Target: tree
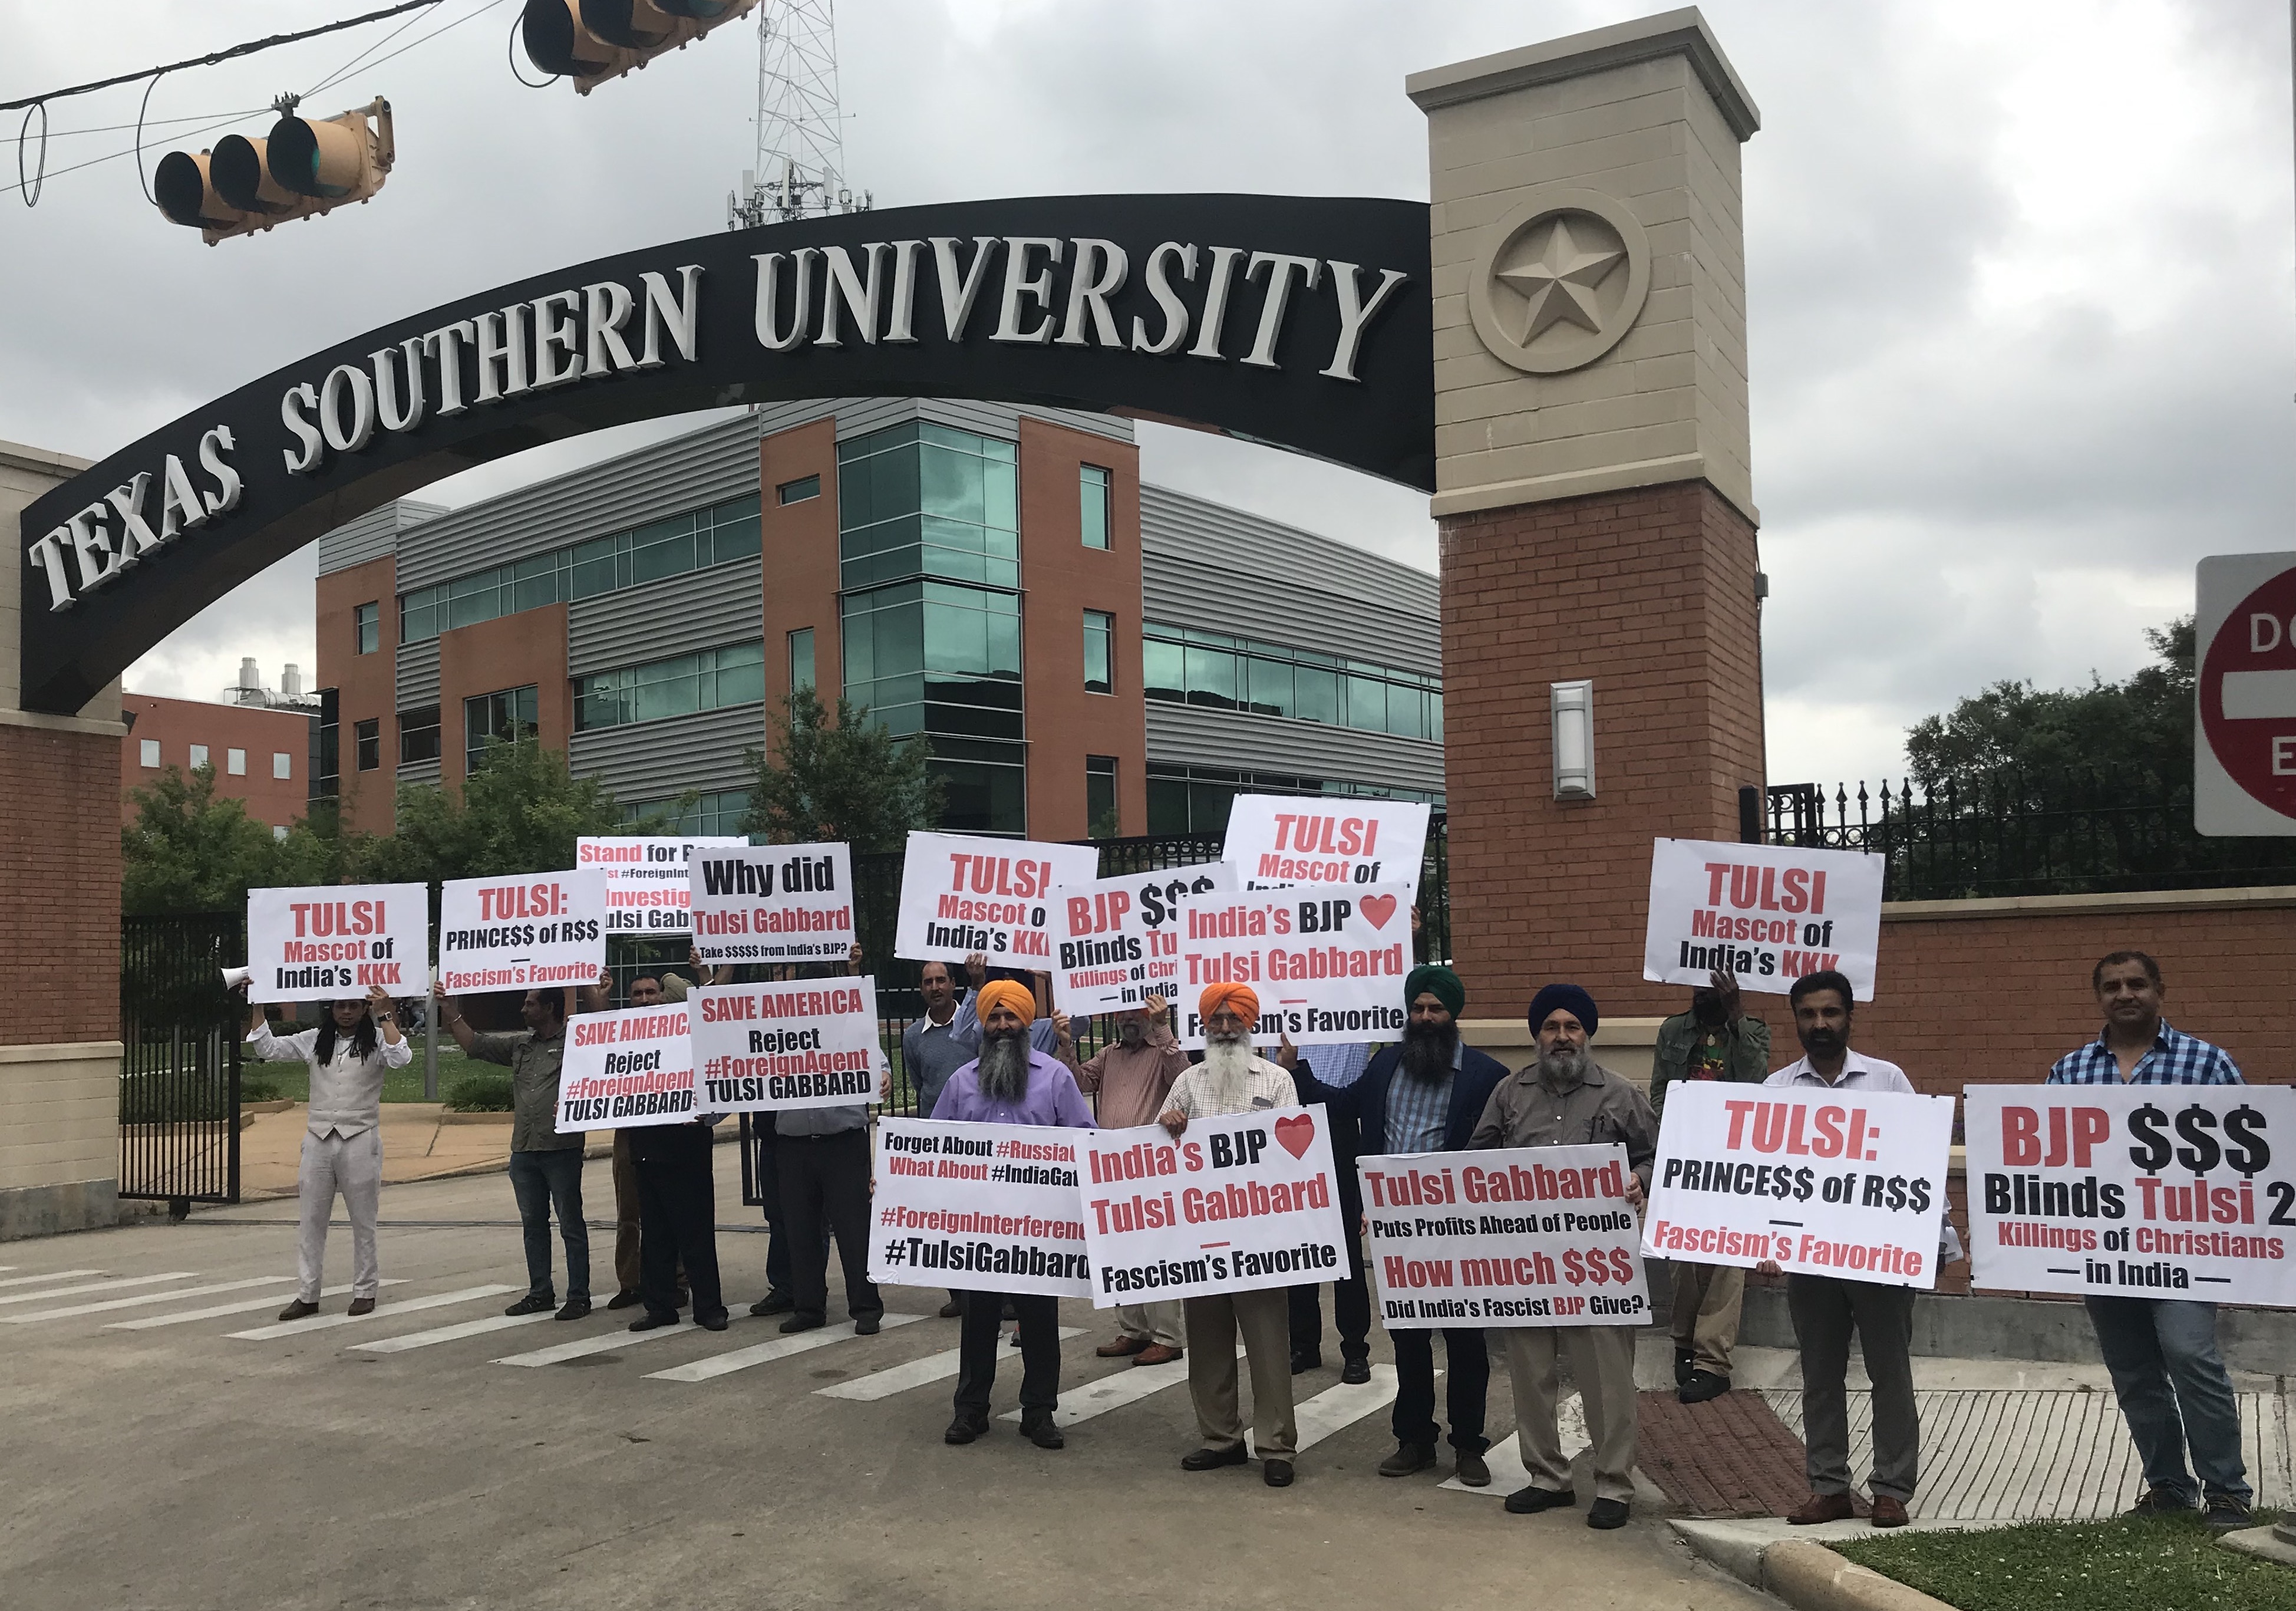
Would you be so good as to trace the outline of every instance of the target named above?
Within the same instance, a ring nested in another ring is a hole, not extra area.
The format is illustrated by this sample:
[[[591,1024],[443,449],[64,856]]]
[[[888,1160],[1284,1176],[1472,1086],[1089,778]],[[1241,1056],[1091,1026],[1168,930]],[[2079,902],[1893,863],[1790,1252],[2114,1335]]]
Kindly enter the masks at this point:
[[[339,874],[341,850],[324,822],[298,821],[283,840],[268,826],[249,816],[242,801],[216,795],[214,766],[205,765],[186,773],[173,766],[130,793],[138,811],[135,823],[121,831],[123,912],[139,916],[243,909],[249,888],[333,882]]]
[[[594,779],[573,777],[564,754],[529,741],[490,744],[458,793],[435,785],[401,785],[397,793],[395,834],[362,839],[346,855],[360,882],[430,882],[465,877],[564,870],[575,866],[576,841],[579,836],[662,831],[659,817],[626,824],[612,793]]]
[[[940,783],[931,775],[922,741],[903,742],[840,695],[835,703],[834,721],[815,689],[801,686],[784,697],[782,711],[771,718],[770,751],[744,752],[751,775],[751,802],[742,829],[776,842],[846,842],[856,853],[899,851],[909,831],[933,827],[939,820],[943,800]]]

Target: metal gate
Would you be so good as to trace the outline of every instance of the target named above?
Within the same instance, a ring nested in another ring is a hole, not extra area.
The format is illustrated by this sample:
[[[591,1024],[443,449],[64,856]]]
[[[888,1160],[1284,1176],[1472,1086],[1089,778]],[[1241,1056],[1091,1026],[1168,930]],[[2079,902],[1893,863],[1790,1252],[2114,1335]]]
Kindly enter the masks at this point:
[[[124,918],[121,988],[123,1058],[119,1098],[120,1125],[119,1197],[167,1200],[174,1218],[182,1219],[193,1202],[236,1203],[240,1196],[239,1108],[244,1005],[223,986],[220,971],[244,959],[243,916],[232,913]]]

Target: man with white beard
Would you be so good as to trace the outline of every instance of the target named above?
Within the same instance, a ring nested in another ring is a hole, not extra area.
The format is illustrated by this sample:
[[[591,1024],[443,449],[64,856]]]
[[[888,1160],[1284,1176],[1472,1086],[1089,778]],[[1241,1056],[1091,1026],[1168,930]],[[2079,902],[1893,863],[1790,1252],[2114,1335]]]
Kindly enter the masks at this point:
[[[1184,1470],[1202,1471],[1248,1461],[1238,1408],[1235,1340],[1242,1334],[1252,1382],[1253,1433],[1267,1486],[1283,1487],[1292,1484],[1297,1438],[1292,1387],[1288,1290],[1275,1287],[1184,1299],[1191,1393],[1204,1444],[1181,1458]],[[1260,1015],[1257,993],[1240,982],[1209,986],[1199,999],[1206,1041],[1203,1062],[1190,1068],[1174,1085],[1159,1122],[1177,1139],[1193,1119],[1300,1106],[1292,1074],[1254,1055],[1250,1036]]]
[[[951,1073],[931,1115],[935,1121],[1094,1129],[1094,1120],[1072,1074],[1062,1062],[1029,1044],[1035,999],[1026,985],[999,979],[983,985],[976,996],[983,1033],[980,1056]],[[947,1444],[969,1444],[988,1430],[1002,1314],[1009,1303],[1014,1312],[1022,1359],[1020,1433],[1044,1450],[1060,1450],[1065,1440],[1054,1420],[1060,1367],[1057,1298],[1050,1295],[964,1290],[955,1418],[944,1435]]]

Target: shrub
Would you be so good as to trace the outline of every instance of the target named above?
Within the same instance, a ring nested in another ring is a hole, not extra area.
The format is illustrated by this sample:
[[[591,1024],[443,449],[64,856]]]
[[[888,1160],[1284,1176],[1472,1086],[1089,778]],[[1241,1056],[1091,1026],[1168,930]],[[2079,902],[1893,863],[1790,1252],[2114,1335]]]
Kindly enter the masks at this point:
[[[448,1081],[444,1093],[444,1106],[460,1112],[511,1112],[513,1107],[512,1076],[507,1071],[465,1072]]]
[[[284,1092],[277,1075],[267,1071],[259,1073],[242,1066],[240,1083],[240,1101],[243,1104],[268,1102],[280,1099]]]

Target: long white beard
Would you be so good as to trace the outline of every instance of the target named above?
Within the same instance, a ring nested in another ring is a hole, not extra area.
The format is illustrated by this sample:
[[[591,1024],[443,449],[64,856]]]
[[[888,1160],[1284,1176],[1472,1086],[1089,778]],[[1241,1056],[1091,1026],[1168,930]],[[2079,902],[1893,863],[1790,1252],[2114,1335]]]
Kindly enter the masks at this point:
[[[1208,1037],[1204,1053],[1204,1067],[1225,1085],[1241,1086],[1256,1055],[1248,1037],[1240,1037],[1234,1040],[1225,1042]]]

